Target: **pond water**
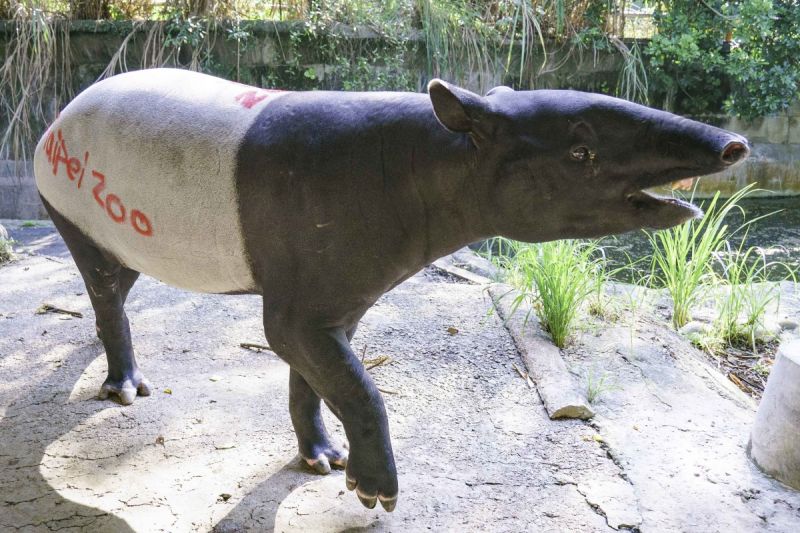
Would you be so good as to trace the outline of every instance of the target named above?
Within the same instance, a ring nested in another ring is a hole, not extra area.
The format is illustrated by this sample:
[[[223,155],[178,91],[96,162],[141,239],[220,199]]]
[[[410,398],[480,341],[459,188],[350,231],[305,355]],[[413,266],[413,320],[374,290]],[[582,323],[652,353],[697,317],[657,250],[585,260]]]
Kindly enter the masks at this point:
[[[783,262],[796,270],[800,268],[800,196],[789,197],[744,199],[740,204],[744,211],[744,219],[738,210],[734,210],[726,221],[732,229],[740,226],[744,220],[749,220],[778,211],[752,224],[747,236],[747,245],[764,248],[768,261]],[[603,239],[602,244],[607,246],[606,253],[614,263],[627,262],[626,254],[635,259],[648,256],[651,252],[651,247],[643,232],[633,232],[615,237]],[[785,275],[785,269],[775,269],[771,278],[777,280]],[[741,242],[741,236],[731,238],[732,244],[737,245]],[[702,205],[703,201],[696,201],[697,205]]]

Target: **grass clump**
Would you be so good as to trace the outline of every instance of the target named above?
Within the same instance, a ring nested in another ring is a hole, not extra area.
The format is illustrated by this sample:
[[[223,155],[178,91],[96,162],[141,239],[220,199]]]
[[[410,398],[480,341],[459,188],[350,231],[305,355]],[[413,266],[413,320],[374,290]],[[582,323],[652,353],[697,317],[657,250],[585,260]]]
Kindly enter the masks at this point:
[[[650,280],[655,286],[666,288],[673,301],[672,325],[676,329],[683,327],[691,318],[690,309],[696,305],[701,297],[700,287],[713,281],[713,259],[726,247],[727,239],[758,219],[754,219],[731,231],[724,218],[735,209],[742,211],[738,202],[753,190],[751,185],[739,191],[724,202],[720,202],[719,191],[705,207],[705,217],[665,230],[645,233],[652,247],[651,270]]]
[[[565,240],[534,244],[528,244],[498,238],[493,248],[497,250],[496,261],[508,271],[508,280],[519,292],[512,304],[512,312],[516,312],[522,303],[529,303],[557,347],[564,348],[574,328],[574,322],[583,301],[592,294],[601,295],[607,275],[602,250],[596,242]]]
[[[733,228],[726,222],[726,217],[737,211],[744,217],[745,213],[738,203],[755,189],[750,185],[722,202],[717,192],[706,207],[706,217],[670,229],[652,233],[646,232],[652,248],[650,281],[653,286],[666,288],[673,301],[672,325],[677,330],[691,321],[691,309],[706,299],[713,298],[716,308],[716,315],[707,333],[694,335],[693,342],[712,353],[724,351],[724,346],[747,347],[756,352],[757,339],[766,331],[765,320],[768,308],[779,300],[780,288],[769,280],[774,279],[776,268],[781,267],[787,272],[783,279],[796,279],[794,271],[786,264],[768,261],[762,248],[747,246],[748,230],[752,224],[774,213],[750,219]],[[735,246],[730,243],[735,236],[740,242]]]
[[[722,271],[717,277],[717,281],[721,288],[717,305],[718,314],[712,326],[712,335],[714,339],[732,346],[749,346],[753,352],[757,352],[757,342],[761,333],[766,331],[765,317],[769,306],[774,303],[779,303],[780,295],[779,285],[769,282],[771,271],[780,267],[786,270],[785,279],[796,280],[794,271],[783,263],[767,261],[765,252],[759,247],[745,247],[746,235],[740,246],[733,250],[729,245],[727,253],[718,256],[717,260]]]
[[[611,380],[611,375],[607,372],[603,372],[598,375],[594,370],[590,370],[586,376],[586,390],[587,400],[590,404],[594,404],[600,397],[606,393],[616,391],[622,388]]]
[[[0,236],[0,265],[1,265],[12,260],[14,256],[13,253],[13,247],[14,241],[10,239]]]

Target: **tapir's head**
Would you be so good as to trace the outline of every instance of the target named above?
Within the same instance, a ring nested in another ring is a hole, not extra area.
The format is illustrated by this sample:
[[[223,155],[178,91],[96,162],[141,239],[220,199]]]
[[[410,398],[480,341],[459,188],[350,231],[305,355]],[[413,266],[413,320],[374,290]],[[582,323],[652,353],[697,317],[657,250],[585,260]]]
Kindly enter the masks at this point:
[[[747,140],[737,134],[623,100],[596,94],[554,90],[516,91],[503,87],[493,89],[484,97],[434,79],[428,86],[435,115],[445,128],[470,135],[477,149],[478,181],[474,185],[482,216],[493,233],[525,241],[594,237],[644,228],[663,229],[703,215],[698,208],[681,200],[661,197],[642,191],[647,188],[720,171],[746,158],[749,152]]]

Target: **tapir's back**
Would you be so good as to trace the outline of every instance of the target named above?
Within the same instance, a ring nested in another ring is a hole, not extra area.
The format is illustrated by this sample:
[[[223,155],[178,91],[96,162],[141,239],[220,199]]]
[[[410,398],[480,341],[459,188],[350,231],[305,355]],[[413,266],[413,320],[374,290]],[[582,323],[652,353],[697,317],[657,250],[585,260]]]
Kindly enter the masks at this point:
[[[122,74],[93,85],[69,104],[41,140],[34,156],[37,188],[52,207],[91,237],[96,244],[114,255],[123,265],[179,287],[206,292],[233,292],[254,290],[255,284],[244,250],[236,191],[236,154],[242,138],[260,110],[280,95],[200,74],[180,70],[160,69]]]

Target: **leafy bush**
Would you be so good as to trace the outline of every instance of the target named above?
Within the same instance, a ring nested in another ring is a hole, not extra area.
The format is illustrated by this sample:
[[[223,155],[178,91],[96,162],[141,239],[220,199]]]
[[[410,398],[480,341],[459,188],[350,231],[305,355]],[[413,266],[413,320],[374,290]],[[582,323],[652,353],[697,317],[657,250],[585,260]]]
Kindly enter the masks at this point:
[[[668,110],[692,114],[709,114],[723,111],[747,118],[776,113],[788,107],[800,94],[800,15],[800,7],[795,0],[668,0],[660,2],[655,14],[655,23],[658,31],[645,50],[649,59],[651,88],[654,100]],[[729,52],[723,43],[727,37],[732,37]]]

